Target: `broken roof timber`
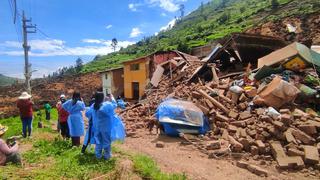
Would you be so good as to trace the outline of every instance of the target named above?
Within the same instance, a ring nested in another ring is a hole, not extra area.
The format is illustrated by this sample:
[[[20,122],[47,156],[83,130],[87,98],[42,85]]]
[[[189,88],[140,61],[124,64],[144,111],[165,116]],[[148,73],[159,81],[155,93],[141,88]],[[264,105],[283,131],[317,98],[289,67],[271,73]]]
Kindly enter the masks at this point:
[[[234,33],[220,40],[219,45],[214,48],[212,53],[207,57],[204,65],[199,69],[195,73],[189,80],[189,82],[195,80],[199,75],[203,73],[208,69],[207,63],[216,63],[217,60],[222,60],[222,56],[226,53],[240,62],[244,63],[244,65],[250,63],[256,65],[258,59],[270,53],[275,50],[279,49],[287,45],[286,42],[278,38],[267,36],[253,34],[243,33]]]

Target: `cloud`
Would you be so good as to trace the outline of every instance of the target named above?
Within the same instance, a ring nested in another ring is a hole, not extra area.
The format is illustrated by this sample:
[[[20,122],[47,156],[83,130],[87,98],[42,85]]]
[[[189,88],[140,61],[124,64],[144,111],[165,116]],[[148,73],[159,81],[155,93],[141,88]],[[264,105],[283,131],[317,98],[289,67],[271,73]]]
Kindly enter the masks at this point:
[[[133,28],[130,34],[130,38],[134,38],[139,36],[139,35],[143,33],[143,31],[142,33],[138,27],[134,27],[136,28]]]
[[[137,8],[142,5],[137,3],[136,4],[134,3],[130,3],[128,6],[129,9],[134,12],[138,11],[138,9]]]
[[[165,31],[171,29],[176,23],[176,19],[172,19],[167,25],[160,28],[160,31]]]
[[[31,50],[29,53],[30,56],[38,57],[59,56],[79,56],[90,55],[94,56],[98,54],[103,55],[113,52],[113,48],[111,46],[111,40],[97,39],[84,39],[81,41],[89,45],[74,47],[70,47],[66,46],[66,42],[62,40],[54,39],[37,39],[30,41]],[[15,41],[7,41],[3,43],[0,43],[2,46],[0,50],[0,55],[15,56],[23,56],[24,54],[22,47],[20,43]],[[116,50],[118,50],[122,47],[126,47],[135,43],[131,41],[118,41],[118,46]]]
[[[188,0],[146,0],[148,4],[155,6],[156,5],[169,12],[177,12],[175,11],[179,10],[179,5],[180,5],[179,3],[187,1]]]
[[[106,29],[109,29],[113,27],[114,26],[110,24],[106,26]]]
[[[168,15],[165,13],[161,13],[162,18],[163,17],[166,17]]]

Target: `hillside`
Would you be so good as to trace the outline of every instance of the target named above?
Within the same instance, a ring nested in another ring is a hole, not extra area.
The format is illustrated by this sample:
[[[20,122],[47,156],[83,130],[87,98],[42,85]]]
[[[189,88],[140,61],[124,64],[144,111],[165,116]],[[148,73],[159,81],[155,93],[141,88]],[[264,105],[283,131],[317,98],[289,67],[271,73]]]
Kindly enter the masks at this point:
[[[207,44],[234,32],[242,32],[249,29],[268,22],[274,22],[287,17],[304,17],[314,13],[319,14],[320,8],[320,2],[317,0],[278,0],[279,5],[275,7],[271,5],[270,0],[214,0],[205,4],[201,5],[198,9],[181,19],[178,19],[176,25],[169,30],[160,32],[157,36],[147,37],[133,45],[122,49],[118,52],[96,58],[91,62],[85,65],[82,72],[86,72],[97,71],[118,66],[120,66],[123,61],[128,60],[151,53],[158,50],[166,50],[177,49],[184,52],[189,52],[191,48]]]
[[[0,74],[0,87],[3,86],[8,86],[13,84],[17,82],[19,82],[19,83],[23,81],[20,79],[10,77]]]

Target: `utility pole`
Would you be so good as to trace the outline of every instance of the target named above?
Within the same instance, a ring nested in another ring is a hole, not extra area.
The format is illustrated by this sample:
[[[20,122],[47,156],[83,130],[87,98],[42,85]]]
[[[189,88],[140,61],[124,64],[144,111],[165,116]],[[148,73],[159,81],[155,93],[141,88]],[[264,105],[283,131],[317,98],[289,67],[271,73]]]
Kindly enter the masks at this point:
[[[24,10],[23,12],[22,22],[23,28],[23,43],[25,62],[25,83],[26,89],[29,94],[31,94],[31,88],[30,83],[32,74],[31,69],[31,65],[29,62],[28,55],[29,49],[30,51],[30,47],[28,44],[28,33],[36,33],[36,26],[31,24],[31,20],[26,18],[25,15]],[[31,29],[32,29],[32,31],[28,30]],[[28,24],[29,22],[30,24]]]

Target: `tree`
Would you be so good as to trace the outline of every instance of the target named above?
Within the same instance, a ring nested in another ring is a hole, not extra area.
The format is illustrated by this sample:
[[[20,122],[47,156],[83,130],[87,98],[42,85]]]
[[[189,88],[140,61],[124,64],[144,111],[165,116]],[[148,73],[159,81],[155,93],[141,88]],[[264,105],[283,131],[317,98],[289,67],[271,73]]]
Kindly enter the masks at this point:
[[[111,45],[115,53],[116,48],[118,44],[118,42],[116,38],[113,38],[112,41]]]
[[[200,9],[201,16],[203,16],[204,9],[204,5],[202,0],[201,4]]]
[[[81,58],[79,57],[78,59],[77,57],[76,64],[75,68],[77,73],[78,73],[82,70],[83,64],[83,62]]]
[[[181,4],[179,8],[181,14],[180,18],[183,18],[185,13],[185,5],[183,4]]]
[[[226,12],[224,13],[220,16],[218,20],[220,24],[222,24],[226,22],[230,19],[230,12]]]
[[[271,5],[273,10],[274,9],[278,8],[279,4],[278,0],[271,0]]]

